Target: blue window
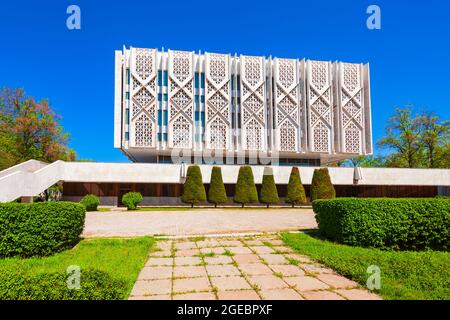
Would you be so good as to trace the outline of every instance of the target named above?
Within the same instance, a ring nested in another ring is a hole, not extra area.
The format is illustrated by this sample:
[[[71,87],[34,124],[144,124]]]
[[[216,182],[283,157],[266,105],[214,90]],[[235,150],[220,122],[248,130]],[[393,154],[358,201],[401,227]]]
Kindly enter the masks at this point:
[[[129,132],[125,132],[125,140],[128,141],[129,141]]]
[[[126,84],[130,84],[130,71],[128,67],[126,70]]]
[[[158,96],[158,101],[167,101],[168,99],[168,95],[166,92],[165,94],[159,93]]]
[[[162,85],[163,81],[162,72],[160,69],[158,72],[157,78],[158,76],[158,86],[162,86],[163,84]]]
[[[202,104],[203,103],[205,102],[205,96],[201,95],[203,96],[200,96],[200,100]]]
[[[237,90],[240,91],[240,77],[238,74],[237,79]]]
[[[168,82],[168,73],[165,69],[164,71],[160,70],[158,72],[158,86],[167,86]]]
[[[206,74],[202,73],[199,75],[201,76],[200,81],[201,79],[201,84],[200,84],[202,89],[206,88],[205,87],[205,75]]]
[[[234,90],[235,85],[234,80],[235,76],[234,78],[234,75],[231,75],[231,90]]]
[[[158,110],[158,125],[160,126],[165,125],[163,126],[167,126],[168,122],[168,111],[166,110]]]
[[[195,114],[195,122],[200,122],[201,126],[204,127],[205,123],[205,113],[203,112],[196,111]]]
[[[168,72],[165,70],[163,73],[163,85],[166,86],[168,85]]]
[[[195,89],[198,89],[199,87],[199,73],[196,72],[194,76],[194,85]]]
[[[127,91],[125,95],[125,99],[128,100],[130,99],[130,93]]]
[[[163,133],[159,132],[157,136],[158,136],[158,141],[166,141],[168,140],[167,133]]]
[[[195,95],[194,97],[194,101],[197,106],[199,103],[199,95]]]
[[[130,120],[130,114],[129,109],[126,109],[125,115],[126,123],[127,124],[129,124]]]

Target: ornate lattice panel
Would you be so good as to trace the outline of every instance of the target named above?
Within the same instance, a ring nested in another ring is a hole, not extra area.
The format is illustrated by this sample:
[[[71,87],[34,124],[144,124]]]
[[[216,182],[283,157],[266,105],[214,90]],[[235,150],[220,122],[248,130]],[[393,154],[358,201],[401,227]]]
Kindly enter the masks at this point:
[[[156,50],[150,49],[132,48],[130,59],[130,96],[131,100],[130,121],[130,147],[155,147],[156,127],[157,112],[156,105],[156,77],[157,73],[156,66]]]
[[[243,150],[266,150],[266,120],[266,98],[265,87],[266,83],[265,78],[265,59],[261,57],[241,56],[240,61],[241,97],[241,146]]]
[[[168,73],[169,77],[168,90],[169,121],[168,128],[168,143],[170,148],[192,148],[193,142],[194,116],[193,82],[194,74],[193,63],[193,52],[177,51],[173,51],[169,50],[169,68]]]
[[[229,55],[206,53],[206,119],[205,136],[206,148],[211,149],[230,149],[231,118],[230,105],[231,100],[230,85],[230,60]]]
[[[297,61],[293,59],[274,59],[274,93],[275,133],[275,140],[279,151],[292,152],[296,152],[300,150],[300,141],[299,136],[301,108],[300,103],[301,99],[299,89],[299,71]]]
[[[357,64],[343,63],[339,63],[339,102],[340,124],[341,146],[342,150],[340,151],[347,153],[361,153],[363,141],[362,141],[364,130],[363,97],[363,89],[361,71],[361,65]]]
[[[312,61],[307,61],[307,105],[309,136],[309,147],[312,152],[316,152],[331,153],[331,143],[333,136],[333,131],[332,86],[330,62]]]

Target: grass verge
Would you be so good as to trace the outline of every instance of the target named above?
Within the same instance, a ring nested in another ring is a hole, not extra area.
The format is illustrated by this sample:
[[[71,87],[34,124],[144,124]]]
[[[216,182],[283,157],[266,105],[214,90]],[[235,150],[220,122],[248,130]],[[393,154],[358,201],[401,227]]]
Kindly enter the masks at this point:
[[[334,243],[318,238],[316,230],[311,232],[294,234],[286,233],[282,234],[283,241],[298,252],[307,255],[313,259],[335,270],[339,273],[365,286],[368,277],[367,268],[372,265],[377,265],[381,270],[381,289],[377,291],[384,299],[417,300],[424,300],[428,299],[437,300],[450,300],[450,253],[435,251],[416,252],[408,251],[384,251],[377,249],[354,247]]]
[[[149,237],[140,237],[129,239],[89,239],[83,240],[76,246],[72,249],[59,253],[49,257],[39,258],[29,258],[25,259],[17,258],[12,258],[0,259],[0,273],[11,271],[19,269],[27,274],[34,274],[58,272],[66,272],[68,266],[73,265],[81,266],[81,270],[86,269],[95,269],[106,272],[115,279],[122,280],[125,284],[121,299],[127,299],[130,293],[140,271],[143,267],[146,261],[149,252],[155,242],[153,238]]]

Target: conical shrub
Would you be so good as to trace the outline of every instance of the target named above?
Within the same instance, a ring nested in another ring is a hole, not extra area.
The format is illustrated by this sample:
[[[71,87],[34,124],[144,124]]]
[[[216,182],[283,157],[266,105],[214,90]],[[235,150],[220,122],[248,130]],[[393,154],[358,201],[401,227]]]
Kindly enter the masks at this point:
[[[216,206],[220,204],[226,203],[228,199],[227,196],[225,187],[223,182],[221,168],[219,167],[213,167],[212,170],[211,175],[210,186],[208,194],[208,201]]]
[[[266,204],[268,208],[271,204],[278,204],[279,202],[278,192],[275,183],[272,169],[268,167],[267,166],[264,170],[260,197],[260,202]]]
[[[293,208],[296,205],[302,204],[306,203],[306,197],[305,190],[302,184],[300,176],[299,170],[297,167],[293,167],[290,175],[289,182],[287,186],[287,192],[285,200],[285,202],[291,204]]]
[[[254,178],[251,167],[247,166],[244,166],[240,168],[237,182],[235,190],[234,201],[241,204],[243,208],[245,204],[253,203],[258,201],[258,196],[256,187],[254,182]]]
[[[186,203],[191,204],[191,207],[198,203],[206,201],[206,194],[202,179],[201,170],[200,172],[200,167],[196,165],[193,165],[188,167],[186,178],[183,188],[183,193],[181,197],[182,202]]]
[[[336,195],[335,190],[330,177],[329,172],[327,168],[322,168],[320,169],[315,169],[312,180],[311,189],[311,202],[318,199],[330,199],[335,198]]]

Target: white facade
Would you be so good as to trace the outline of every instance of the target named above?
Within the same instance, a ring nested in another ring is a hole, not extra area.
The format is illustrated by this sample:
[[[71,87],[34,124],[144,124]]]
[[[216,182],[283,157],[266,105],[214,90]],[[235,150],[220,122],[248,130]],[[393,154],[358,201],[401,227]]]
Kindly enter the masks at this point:
[[[148,184],[152,183],[171,184],[184,184],[186,169],[183,165],[175,164],[133,163],[98,163],[57,161],[51,164],[47,164],[34,160],[30,160],[0,172],[0,202],[11,201],[20,197],[31,197],[39,194],[57,182],[108,183],[137,183]],[[363,186],[438,186],[442,188],[442,194],[448,194],[450,187],[450,169],[408,169],[386,168],[359,168],[358,176],[353,168],[338,168],[328,168],[333,185],[346,186],[356,185]],[[240,166],[236,165],[221,165],[224,184],[236,184]],[[284,166],[272,166],[275,183],[281,185],[287,185],[292,167]],[[299,167],[300,173],[303,184],[310,185],[315,167]],[[204,184],[209,184],[213,165],[200,165]],[[255,183],[261,184],[265,166],[252,166]]]
[[[173,149],[189,149],[193,151],[218,150],[235,154],[241,153],[248,154],[254,151],[265,152],[269,155],[277,151],[279,158],[302,159],[343,159],[372,153],[369,65],[290,59],[209,53],[199,54],[192,52],[135,48],[125,49],[116,52],[115,77],[115,126],[114,147],[122,149],[129,158],[137,162],[156,162],[160,155],[169,156]]]

